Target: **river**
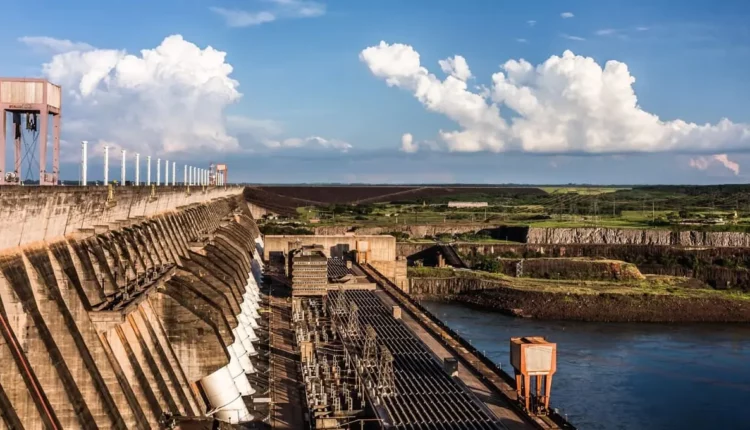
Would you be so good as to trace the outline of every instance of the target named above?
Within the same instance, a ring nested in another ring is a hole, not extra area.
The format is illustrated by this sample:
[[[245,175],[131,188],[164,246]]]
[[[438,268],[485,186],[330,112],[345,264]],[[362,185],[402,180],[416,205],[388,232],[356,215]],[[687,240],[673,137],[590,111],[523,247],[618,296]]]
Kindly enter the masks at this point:
[[[555,407],[580,429],[750,429],[750,325],[681,325],[614,323],[589,323],[519,319],[492,312],[473,309],[461,305],[423,301],[423,305],[511,374],[512,370],[509,364],[509,338],[519,336],[544,336],[549,341],[557,343],[557,372],[554,376],[550,406]]]

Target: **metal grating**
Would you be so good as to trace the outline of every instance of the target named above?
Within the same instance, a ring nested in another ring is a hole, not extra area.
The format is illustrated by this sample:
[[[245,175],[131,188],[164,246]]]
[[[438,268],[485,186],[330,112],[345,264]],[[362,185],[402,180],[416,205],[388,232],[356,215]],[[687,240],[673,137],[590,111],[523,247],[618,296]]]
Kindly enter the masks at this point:
[[[331,312],[339,321],[336,325],[339,330],[348,329],[348,335],[341,336],[346,348],[352,356],[360,358],[370,355],[372,336],[370,326],[374,331],[378,348],[387,352],[386,357],[392,356],[393,380],[395,386],[388,390],[389,380],[383,381],[383,353],[379,354],[378,365],[370,367],[369,359],[361,360],[361,368],[371,387],[369,395],[376,398],[376,411],[384,421],[384,427],[398,429],[495,429],[502,428],[478,401],[443,370],[442,366],[422,342],[418,339],[399,321],[392,317],[391,312],[373,292],[356,290],[330,291],[328,295]],[[355,336],[350,333],[352,325],[362,327]],[[342,312],[342,301],[347,302],[347,312]],[[350,321],[351,314],[355,315],[356,321]],[[357,312],[350,312],[353,307]]]

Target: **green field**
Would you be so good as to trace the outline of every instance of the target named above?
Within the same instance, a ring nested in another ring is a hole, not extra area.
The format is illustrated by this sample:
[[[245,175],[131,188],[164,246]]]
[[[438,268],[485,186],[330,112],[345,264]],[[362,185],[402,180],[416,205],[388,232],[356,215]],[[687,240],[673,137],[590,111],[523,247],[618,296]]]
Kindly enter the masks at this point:
[[[614,192],[622,190],[628,190],[632,188],[599,187],[569,187],[562,186],[558,187],[539,187],[541,189],[549,194],[569,194],[573,193],[581,195],[596,195]]]
[[[680,186],[619,187],[565,186],[551,186],[539,187],[544,193],[519,192],[506,195],[493,195],[483,192],[439,196],[432,199],[369,204],[333,204],[296,208],[296,219],[307,227],[336,225],[357,226],[382,226],[437,224],[475,224],[544,227],[588,227],[680,229],[722,231],[750,231],[750,186],[728,185],[704,187]],[[488,202],[488,207],[472,208],[453,208],[446,205],[450,201]]]

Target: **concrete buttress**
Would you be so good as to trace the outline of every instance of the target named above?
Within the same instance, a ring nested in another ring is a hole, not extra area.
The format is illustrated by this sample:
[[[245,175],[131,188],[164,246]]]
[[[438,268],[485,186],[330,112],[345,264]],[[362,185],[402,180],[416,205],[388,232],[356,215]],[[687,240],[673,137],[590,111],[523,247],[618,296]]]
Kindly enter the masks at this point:
[[[77,428],[147,429],[159,428],[166,414],[201,418],[219,408],[215,416],[233,421],[253,418],[237,399],[218,399],[215,384],[228,383],[228,393],[254,394],[243,373],[254,371],[247,357],[255,352],[237,315],[242,314],[247,274],[251,271],[260,232],[241,198],[242,188],[223,187],[190,192],[181,187],[159,187],[154,195],[149,187],[121,187],[111,199],[103,187],[0,187],[0,363],[0,429]],[[241,362],[244,372],[237,374],[237,362]],[[210,399],[225,404],[212,405]]]

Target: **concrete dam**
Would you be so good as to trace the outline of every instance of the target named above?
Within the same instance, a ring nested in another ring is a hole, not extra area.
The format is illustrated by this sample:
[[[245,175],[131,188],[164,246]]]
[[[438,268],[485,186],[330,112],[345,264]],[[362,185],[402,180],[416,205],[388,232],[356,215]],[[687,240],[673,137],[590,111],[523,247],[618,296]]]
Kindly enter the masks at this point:
[[[192,421],[208,425],[215,419],[227,424],[253,420],[251,394],[260,397],[258,342],[262,239],[238,187],[34,187],[2,186],[0,192],[0,360],[3,364],[0,374],[0,429],[70,429],[85,428],[144,429],[186,425]]]
[[[556,345],[536,336],[510,339],[520,363],[508,374],[408,295],[405,258],[397,258],[395,237],[386,235],[262,236],[240,186],[112,186],[78,187],[0,186],[0,360],[0,429],[217,429],[221,428],[326,429],[575,429],[549,403]],[[526,367],[527,355],[531,363],[542,363],[536,371]]]

